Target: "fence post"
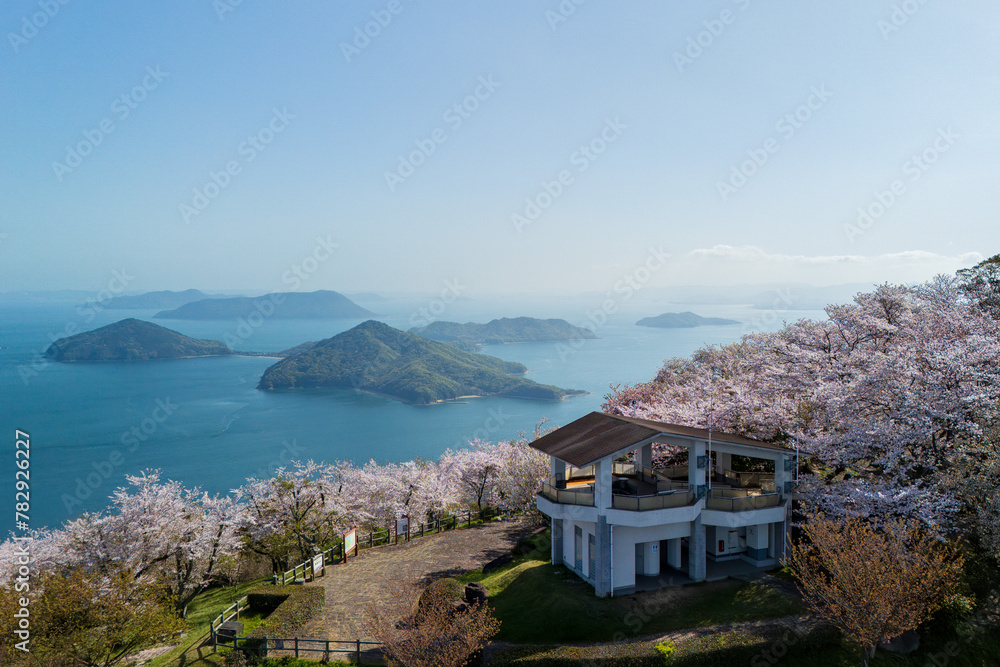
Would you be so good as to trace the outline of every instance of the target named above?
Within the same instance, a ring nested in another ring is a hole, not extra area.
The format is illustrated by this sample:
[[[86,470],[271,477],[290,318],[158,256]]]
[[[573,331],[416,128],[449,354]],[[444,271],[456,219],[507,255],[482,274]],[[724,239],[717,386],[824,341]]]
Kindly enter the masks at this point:
[[[361,663],[361,643],[360,639],[356,639],[356,661],[359,666]]]

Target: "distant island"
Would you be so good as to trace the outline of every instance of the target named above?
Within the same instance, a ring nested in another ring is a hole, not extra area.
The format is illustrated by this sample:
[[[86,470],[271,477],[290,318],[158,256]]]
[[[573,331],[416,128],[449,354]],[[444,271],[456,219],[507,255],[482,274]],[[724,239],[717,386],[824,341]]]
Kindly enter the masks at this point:
[[[408,402],[424,404],[469,396],[499,396],[551,400],[587,393],[540,384],[517,376],[528,371],[524,365],[458,349],[454,346],[395,329],[381,322],[369,320],[348,331],[317,343],[307,350],[286,358],[266,369],[257,388],[267,390],[305,388],[351,388],[382,394]]]
[[[575,326],[562,319],[539,319],[526,317],[495,319],[485,324],[469,322],[464,324],[446,321],[434,322],[427,326],[412,328],[408,331],[428,339],[452,344],[469,351],[474,351],[484,344],[494,344],[528,342],[550,342],[585,339],[595,339],[596,335],[591,330]]]
[[[233,354],[232,350],[219,341],[195,339],[158,325],[133,318],[129,318],[91,331],[56,340],[46,351],[46,355],[58,361],[105,361],[171,359],[191,357],[229,355]]]
[[[658,316],[644,318],[636,322],[636,325],[657,328],[690,328],[708,325],[729,325],[742,324],[738,321],[724,318],[709,318],[703,317],[689,311],[679,313],[664,313]]]
[[[246,317],[257,311],[266,317],[280,319],[334,319],[361,318],[373,316],[372,312],[358,305],[340,293],[326,290],[307,293],[276,293],[255,297],[234,297],[205,299],[188,303],[174,309],[161,311],[152,317],[160,319],[193,319],[197,320],[230,319]]]
[[[124,310],[145,309],[174,309],[191,302],[208,299],[227,298],[220,295],[212,295],[206,294],[194,288],[182,291],[159,291],[149,292],[137,295],[126,295],[109,298],[99,303],[104,309],[120,309]]]

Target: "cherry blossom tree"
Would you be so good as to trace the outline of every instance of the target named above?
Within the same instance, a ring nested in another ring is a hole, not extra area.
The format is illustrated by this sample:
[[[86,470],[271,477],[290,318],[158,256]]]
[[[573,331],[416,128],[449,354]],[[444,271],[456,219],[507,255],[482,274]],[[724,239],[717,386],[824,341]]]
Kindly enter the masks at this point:
[[[942,276],[919,286],[884,285],[871,292],[856,295],[853,303],[827,307],[827,321],[799,320],[776,332],[749,334],[735,344],[700,349],[689,359],[669,359],[652,382],[612,389],[604,408],[615,413],[705,428],[710,417],[715,428],[775,442],[798,442],[824,464],[822,479],[811,480],[805,499],[830,512],[850,512],[877,520],[896,516],[919,519],[929,526],[947,523],[960,505],[941,484],[942,476],[966,452],[981,446],[983,420],[991,415],[1000,393],[1000,328],[997,321],[969,301],[956,278]]]

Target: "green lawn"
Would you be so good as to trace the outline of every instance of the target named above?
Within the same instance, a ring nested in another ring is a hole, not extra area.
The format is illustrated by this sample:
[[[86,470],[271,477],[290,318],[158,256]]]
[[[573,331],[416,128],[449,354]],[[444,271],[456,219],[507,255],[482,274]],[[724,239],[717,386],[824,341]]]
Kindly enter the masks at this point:
[[[167,653],[156,658],[149,663],[149,667],[185,667],[215,665],[222,665],[222,653],[213,654],[211,645],[200,646],[209,637],[209,623],[226,608],[255,588],[270,580],[265,578],[232,587],[211,589],[197,596],[188,606],[188,620],[189,629],[178,646]],[[263,617],[256,614],[245,616],[241,614],[241,621],[259,624]],[[257,625],[247,625],[248,631]]]
[[[538,548],[507,567],[486,575],[476,572],[463,576],[461,581],[481,581],[491,592],[491,603],[502,624],[498,639],[520,643],[587,642],[606,641],[662,633],[685,628],[709,626],[723,623],[765,619],[804,613],[805,609],[800,602],[764,586],[734,580],[678,587],[608,599],[596,597],[591,586],[565,568],[551,566],[547,549]],[[548,545],[543,533],[535,538],[538,544]]]

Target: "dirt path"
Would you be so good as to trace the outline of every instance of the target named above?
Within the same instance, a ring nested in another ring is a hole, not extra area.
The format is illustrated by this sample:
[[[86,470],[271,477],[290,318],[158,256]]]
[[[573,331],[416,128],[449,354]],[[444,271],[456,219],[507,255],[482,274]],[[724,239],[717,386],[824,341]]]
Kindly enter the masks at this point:
[[[511,551],[521,537],[529,533],[536,525],[520,520],[505,520],[414,539],[404,544],[365,550],[346,564],[328,566],[326,575],[310,585],[323,586],[327,591],[324,611],[310,622],[299,634],[304,637],[338,640],[370,640],[360,628],[369,608],[373,605],[386,615],[404,616],[416,602],[417,588],[404,586],[414,583],[424,586],[433,580],[478,569],[495,558]]]

